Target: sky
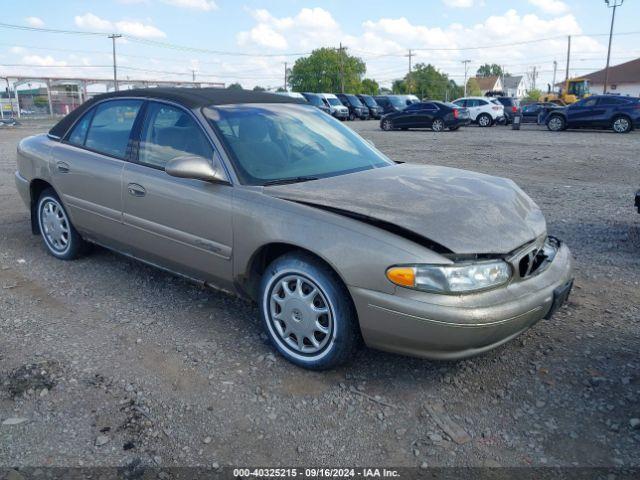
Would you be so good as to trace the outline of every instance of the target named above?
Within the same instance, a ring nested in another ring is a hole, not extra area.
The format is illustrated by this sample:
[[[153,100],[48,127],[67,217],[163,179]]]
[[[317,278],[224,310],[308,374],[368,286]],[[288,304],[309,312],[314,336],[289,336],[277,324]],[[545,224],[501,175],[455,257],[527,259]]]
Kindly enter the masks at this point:
[[[90,35],[22,30],[0,25],[0,77],[12,75],[107,78],[112,77],[111,33],[124,34],[117,41],[119,79],[177,80],[210,82],[241,83],[246,89],[258,85],[269,88],[283,86],[285,62],[290,66],[300,57],[319,47],[338,47],[341,42],[350,54],[361,57],[367,65],[367,76],[386,86],[405,75],[409,67],[408,51],[412,49],[412,63],[431,63],[459,84],[464,82],[464,60],[470,60],[468,71],[471,76],[482,63],[499,63],[511,74],[522,75],[529,81],[534,66],[538,74],[536,85],[543,90],[552,79],[555,59],[558,63],[557,81],[565,77],[567,35],[572,35],[571,76],[580,75],[603,68],[605,64],[611,12],[603,0],[428,0],[364,1],[348,0],[57,0],[11,1],[11,8],[2,8],[2,23],[29,27],[95,33]],[[640,57],[640,0],[626,0],[617,11],[611,63],[616,64]]]

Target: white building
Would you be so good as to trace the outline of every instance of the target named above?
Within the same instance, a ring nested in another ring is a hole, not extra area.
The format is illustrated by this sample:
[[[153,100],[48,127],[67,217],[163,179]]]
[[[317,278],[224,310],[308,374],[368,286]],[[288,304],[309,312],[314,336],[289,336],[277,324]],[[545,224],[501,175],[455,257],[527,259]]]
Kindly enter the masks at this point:
[[[523,76],[505,76],[503,79],[503,92],[505,96],[517,98],[521,98],[525,97],[526,93],[526,88]]]
[[[640,58],[628,62],[614,66],[609,67],[607,93],[640,97]],[[603,69],[586,75],[582,75],[580,78],[588,79],[590,83],[590,90],[592,94],[603,94],[605,70]]]

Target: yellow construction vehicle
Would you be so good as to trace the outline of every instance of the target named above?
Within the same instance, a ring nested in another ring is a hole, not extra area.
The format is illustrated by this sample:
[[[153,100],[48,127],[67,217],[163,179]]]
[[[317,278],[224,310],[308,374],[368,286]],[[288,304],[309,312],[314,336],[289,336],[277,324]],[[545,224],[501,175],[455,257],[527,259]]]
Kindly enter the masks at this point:
[[[583,98],[590,96],[589,81],[583,78],[575,78],[571,79],[567,79],[564,84],[564,89],[562,86],[557,93],[551,91],[551,85],[548,89],[548,92],[540,97],[540,102],[551,102],[560,105],[567,105],[572,104]]]

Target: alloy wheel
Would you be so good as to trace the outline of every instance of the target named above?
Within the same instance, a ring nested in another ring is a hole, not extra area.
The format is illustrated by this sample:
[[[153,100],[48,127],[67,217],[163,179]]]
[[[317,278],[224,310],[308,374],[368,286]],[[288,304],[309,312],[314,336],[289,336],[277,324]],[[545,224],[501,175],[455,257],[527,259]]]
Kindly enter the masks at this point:
[[[563,119],[556,115],[549,120],[548,125],[550,130],[554,131],[558,131],[562,129],[563,127]]]
[[[629,131],[630,129],[630,123],[628,119],[624,117],[619,117],[614,121],[613,126],[614,131],[618,133],[625,133]]]
[[[318,284],[309,278],[296,273],[290,273],[273,282],[268,292],[268,316],[269,326],[276,335],[281,344],[294,353],[312,356],[316,355],[325,349],[332,338],[334,326],[334,318],[331,306],[326,295]]]
[[[70,242],[70,224],[65,211],[59,203],[54,198],[47,198],[40,204],[40,227],[47,245],[56,253],[63,253],[69,248]]]
[[[481,127],[485,127],[489,126],[491,122],[491,118],[488,115],[484,114],[479,117],[478,122]]]
[[[432,124],[432,130],[435,132],[441,132],[443,129],[444,131],[444,124],[442,120],[440,119],[435,119]]]
[[[393,125],[391,121],[392,120],[384,120],[382,126],[384,131],[389,131],[393,129]]]

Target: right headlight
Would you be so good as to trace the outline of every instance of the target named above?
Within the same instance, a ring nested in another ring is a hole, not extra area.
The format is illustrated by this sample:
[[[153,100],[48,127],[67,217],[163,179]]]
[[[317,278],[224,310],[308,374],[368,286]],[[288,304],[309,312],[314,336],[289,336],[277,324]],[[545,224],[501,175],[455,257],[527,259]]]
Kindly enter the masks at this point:
[[[448,294],[469,293],[497,287],[508,282],[511,277],[511,268],[509,264],[501,260],[462,264],[442,265],[424,265],[395,266],[388,269],[386,273],[387,278],[395,284],[404,287],[428,292]]]

